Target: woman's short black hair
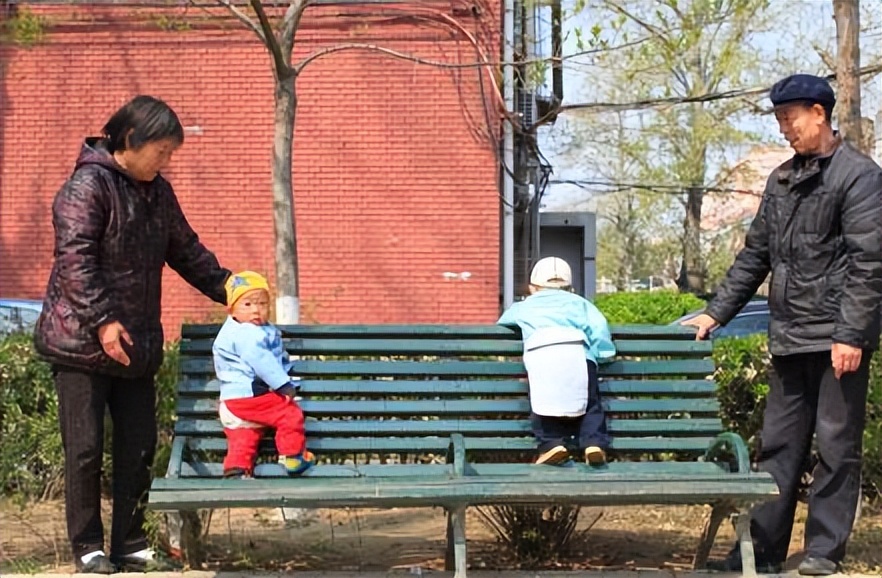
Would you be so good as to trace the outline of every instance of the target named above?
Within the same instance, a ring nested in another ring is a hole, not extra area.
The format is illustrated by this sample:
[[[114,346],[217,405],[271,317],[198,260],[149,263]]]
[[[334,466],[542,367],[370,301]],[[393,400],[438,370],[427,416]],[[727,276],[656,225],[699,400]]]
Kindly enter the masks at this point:
[[[183,128],[174,110],[163,101],[154,97],[145,95],[140,95],[135,97],[115,112],[104,126],[103,131],[108,140],[108,148],[110,152],[123,151],[128,148],[137,149],[149,142],[171,138],[179,144],[183,144],[184,138]]]

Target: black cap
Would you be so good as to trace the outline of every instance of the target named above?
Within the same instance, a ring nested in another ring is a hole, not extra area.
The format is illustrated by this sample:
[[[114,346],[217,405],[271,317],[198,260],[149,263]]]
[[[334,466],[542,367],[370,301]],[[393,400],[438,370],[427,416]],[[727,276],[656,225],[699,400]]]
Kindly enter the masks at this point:
[[[831,107],[835,105],[836,100],[834,92],[827,80],[823,78],[807,74],[795,74],[781,80],[774,84],[770,91],[770,99],[773,105],[777,106],[785,103],[798,101],[816,103],[825,107]]]

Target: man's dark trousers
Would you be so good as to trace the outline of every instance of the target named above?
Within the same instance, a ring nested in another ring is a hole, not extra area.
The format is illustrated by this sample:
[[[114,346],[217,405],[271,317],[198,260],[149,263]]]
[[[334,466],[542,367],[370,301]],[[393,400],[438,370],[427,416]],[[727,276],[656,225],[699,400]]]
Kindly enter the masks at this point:
[[[830,350],[784,356],[774,356],[763,426],[759,469],[771,474],[779,486],[780,498],[754,508],[751,529],[758,561],[770,564],[783,563],[787,558],[803,465],[811,447],[813,433],[817,434],[819,457],[808,502],[809,511],[806,527],[807,554],[840,563],[844,557],[860,494],[862,444],[871,352],[864,350],[858,370],[836,379],[832,367]]]

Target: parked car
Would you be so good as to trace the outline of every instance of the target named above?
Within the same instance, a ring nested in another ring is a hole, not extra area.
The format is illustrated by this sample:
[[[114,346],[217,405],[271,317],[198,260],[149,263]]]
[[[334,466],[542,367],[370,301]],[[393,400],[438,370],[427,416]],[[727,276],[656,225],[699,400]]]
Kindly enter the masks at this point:
[[[32,331],[37,320],[42,310],[42,301],[19,299],[8,299],[0,298],[0,337],[15,332],[22,331],[27,332]]]
[[[748,302],[744,307],[727,325],[714,330],[711,334],[711,339],[731,337],[741,337],[749,335],[767,333],[770,320],[770,314],[768,301],[764,299],[758,299]],[[693,318],[702,313],[703,309],[689,313],[674,321],[669,325],[677,325],[686,320]]]

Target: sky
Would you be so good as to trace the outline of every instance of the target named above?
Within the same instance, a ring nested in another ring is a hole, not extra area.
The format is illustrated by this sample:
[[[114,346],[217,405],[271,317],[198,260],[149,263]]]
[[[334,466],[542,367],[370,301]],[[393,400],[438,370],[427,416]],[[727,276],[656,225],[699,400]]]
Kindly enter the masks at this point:
[[[836,34],[831,0],[772,0],[775,14],[771,29],[753,34],[748,43],[758,51],[761,67],[776,70],[779,75],[801,72],[826,75],[827,70],[811,43],[818,43],[834,54]],[[543,205],[545,210],[591,210],[595,207],[591,199],[598,191],[556,181],[606,180],[592,166],[591,159],[585,162],[579,157],[591,155],[589,150],[576,150],[567,146],[576,123],[565,112],[553,126],[540,129],[539,140],[540,149],[553,167],[552,183],[544,194]],[[564,72],[564,104],[595,102],[602,98],[594,88],[609,77],[609,71],[585,58],[565,59]],[[862,60],[864,64],[882,50],[882,0],[862,0],[862,26],[871,28],[862,38]],[[757,143],[785,145],[772,118],[766,115],[747,115],[739,126],[759,135],[761,140]],[[578,53],[575,29],[580,29],[585,34],[593,25],[591,9],[586,9],[579,14],[566,18],[564,25],[564,56]],[[873,81],[866,84],[862,93],[862,108],[864,116],[876,117],[882,104],[882,75],[877,75]],[[547,23],[550,13],[540,13],[540,49],[544,55],[550,54],[550,27]],[[730,163],[745,151],[732,150],[727,152]],[[565,13],[572,13],[572,3],[563,5]],[[768,85],[777,79],[771,76]],[[717,166],[724,161],[715,159]]]

